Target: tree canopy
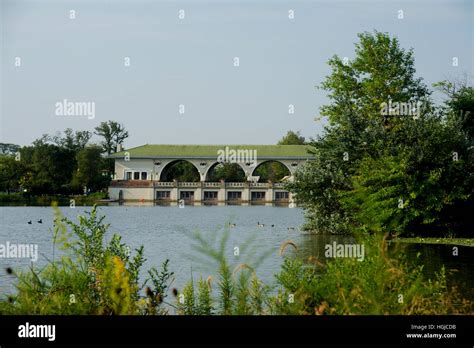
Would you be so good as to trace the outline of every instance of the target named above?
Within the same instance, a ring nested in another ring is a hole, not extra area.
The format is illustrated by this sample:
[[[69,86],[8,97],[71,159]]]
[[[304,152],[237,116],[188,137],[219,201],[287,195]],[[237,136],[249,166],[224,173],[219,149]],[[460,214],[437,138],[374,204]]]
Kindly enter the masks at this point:
[[[276,144],[279,145],[303,145],[307,142],[305,142],[305,137],[301,136],[299,131],[296,132],[289,130],[286,135],[282,137],[282,139]]]
[[[8,192],[20,191],[29,194],[61,194],[82,193],[85,187],[91,191],[99,191],[107,188],[113,169],[113,160],[104,158],[103,152],[114,151],[117,143],[122,144],[128,135],[123,126],[113,121],[101,122],[100,130],[110,130],[110,147],[104,146],[104,143],[109,143],[107,139],[102,142],[102,146],[91,143],[92,133],[88,131],[74,131],[68,127],[63,133],[59,132],[53,135],[44,134],[33,142],[31,146],[20,146],[13,144],[0,144],[0,190]]]
[[[129,134],[125,129],[124,126],[114,121],[109,121],[105,122],[101,122],[99,126],[95,128],[95,134],[102,137],[103,139],[101,143],[104,152],[109,155],[112,153],[117,151],[117,146],[123,144],[124,140],[128,138]]]
[[[430,98],[431,92],[421,79],[415,75],[413,50],[404,50],[396,38],[377,32],[359,34],[359,41],[355,46],[355,58],[346,62],[337,56],[332,57],[329,61],[332,72],[319,87],[328,92],[330,103],[321,108],[321,116],[326,117],[328,122],[323,135],[310,142],[314,160],[309,162],[304,169],[296,174],[296,180],[288,185],[289,189],[296,193],[298,201],[305,206],[308,219],[307,228],[319,232],[342,233],[360,230],[411,234],[420,232],[439,234],[451,232],[462,234],[472,228],[472,219],[467,211],[472,208],[472,115],[466,112],[473,107],[473,87],[464,86],[451,93],[445,105],[435,106]]]

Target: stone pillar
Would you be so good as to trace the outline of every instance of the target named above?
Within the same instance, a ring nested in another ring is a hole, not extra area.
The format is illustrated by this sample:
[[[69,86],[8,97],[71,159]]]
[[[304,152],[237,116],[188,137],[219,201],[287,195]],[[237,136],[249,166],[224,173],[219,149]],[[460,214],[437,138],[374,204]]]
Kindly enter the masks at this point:
[[[173,182],[173,187],[171,189],[170,196],[170,200],[174,202],[177,202],[179,199],[179,192],[178,183],[175,179]]]
[[[221,180],[220,183],[220,187],[218,193],[218,201],[221,202],[226,202],[227,200],[226,193],[226,189],[224,180]]]
[[[266,193],[265,201],[268,202],[272,203],[274,200],[274,193],[273,182],[269,181],[268,182],[268,187]]]
[[[199,202],[203,201],[203,182],[201,181],[198,186],[194,192],[194,202]]]
[[[242,198],[241,196],[242,203],[249,203],[251,199],[251,192],[250,188],[251,183],[250,182],[246,182],[244,186],[244,188],[242,192]]]

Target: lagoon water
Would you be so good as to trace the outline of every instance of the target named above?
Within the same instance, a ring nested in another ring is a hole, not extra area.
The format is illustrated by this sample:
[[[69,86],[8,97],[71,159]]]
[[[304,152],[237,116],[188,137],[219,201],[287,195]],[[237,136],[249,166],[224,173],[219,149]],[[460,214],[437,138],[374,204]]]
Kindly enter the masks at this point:
[[[146,261],[141,276],[142,282],[146,276],[146,270],[153,266],[159,267],[166,258],[170,260],[170,270],[176,274],[172,287],[180,288],[192,277],[215,275],[217,267],[216,262],[193,248],[196,243],[193,233],[199,232],[217,248],[228,223],[234,223],[235,227],[227,228],[229,234],[225,252],[234,266],[243,263],[254,265],[259,256],[266,256],[256,270],[258,276],[268,284],[274,283],[274,274],[278,272],[283,259],[279,254],[281,245],[288,240],[292,240],[298,247],[297,251],[291,246],[285,249],[285,254],[305,258],[311,255],[323,259],[326,244],[351,242],[351,238],[346,236],[326,236],[305,234],[298,229],[304,223],[304,212],[299,208],[268,206],[188,206],[181,208],[170,206],[122,205],[124,206],[99,206],[98,213],[105,216],[105,222],[110,224],[107,240],[115,233],[121,235],[124,242],[133,249],[144,245]],[[0,243],[37,244],[39,253],[38,261],[34,263],[34,267],[43,267],[53,256],[53,226],[54,210],[50,207],[21,207],[5,206],[0,208]],[[450,284],[459,286],[464,296],[474,298],[474,248],[459,247],[459,256],[455,257],[450,256],[452,247],[436,245],[408,245],[401,250],[414,262],[418,251],[422,254],[419,261],[424,263],[426,272],[431,275],[445,265],[448,272]],[[0,258],[0,296],[13,291],[14,277],[6,274],[5,268],[26,269],[32,262],[27,259]],[[59,207],[64,216],[77,222],[77,215],[90,211],[91,207],[77,207]],[[257,223],[265,224],[265,227],[257,227]],[[55,258],[60,252],[56,247]],[[235,255],[237,246],[240,255]],[[37,223],[40,218],[43,223]]]

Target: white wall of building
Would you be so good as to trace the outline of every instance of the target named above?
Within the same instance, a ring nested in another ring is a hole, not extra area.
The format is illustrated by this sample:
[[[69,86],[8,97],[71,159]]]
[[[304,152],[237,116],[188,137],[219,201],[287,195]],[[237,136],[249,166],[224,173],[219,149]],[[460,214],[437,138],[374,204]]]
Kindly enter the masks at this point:
[[[146,188],[148,187],[141,188],[133,187],[129,188],[119,187],[109,187],[109,198],[115,200],[119,199],[120,190],[124,194],[122,195],[123,199],[128,200],[134,200],[141,201],[139,200],[149,201],[153,201],[154,197],[154,193],[153,188]]]
[[[115,180],[125,180],[125,171],[135,171],[142,172],[144,171],[148,173],[148,180],[151,180],[151,175],[154,169],[153,160],[149,159],[130,159],[128,162],[124,159],[115,159]]]

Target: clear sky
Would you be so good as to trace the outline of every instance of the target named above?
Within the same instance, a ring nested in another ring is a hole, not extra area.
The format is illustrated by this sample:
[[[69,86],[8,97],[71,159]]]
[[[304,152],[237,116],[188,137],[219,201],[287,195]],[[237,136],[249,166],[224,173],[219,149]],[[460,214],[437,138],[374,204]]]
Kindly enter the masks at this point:
[[[180,144],[275,144],[289,129],[301,131],[305,137],[313,137],[322,131],[322,123],[313,119],[319,115],[319,107],[327,102],[325,92],[315,88],[330,72],[326,63],[333,54],[352,58],[357,33],[374,29],[396,35],[404,48],[414,48],[417,72],[430,85],[439,80],[461,78],[464,74],[473,75],[474,1],[439,0],[429,1],[247,1],[104,1],[48,1],[1,0],[1,93],[0,141],[26,145],[45,133],[51,134],[69,127],[78,130],[93,130],[102,120],[115,120],[124,124],[131,136],[124,145],[131,147],[147,143]],[[95,102],[95,119],[84,116],[56,116],[55,104],[66,99],[71,102]],[[294,114],[288,114],[289,103],[295,106]],[[234,57],[239,57],[239,67],[234,66]],[[453,66],[453,57],[458,57],[458,67]],[[289,19],[289,10],[294,10],[294,19]],[[130,58],[130,66],[125,66],[125,56]],[[184,105],[184,113],[179,113],[179,104]],[[75,11],[75,19],[70,19],[71,10]],[[180,10],[184,10],[184,19],[179,18]],[[399,9],[403,11],[403,19],[399,19]],[[21,65],[16,67],[17,57],[21,59]]]

